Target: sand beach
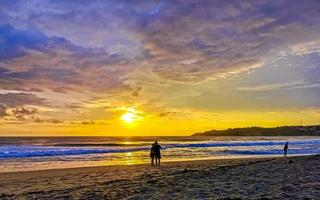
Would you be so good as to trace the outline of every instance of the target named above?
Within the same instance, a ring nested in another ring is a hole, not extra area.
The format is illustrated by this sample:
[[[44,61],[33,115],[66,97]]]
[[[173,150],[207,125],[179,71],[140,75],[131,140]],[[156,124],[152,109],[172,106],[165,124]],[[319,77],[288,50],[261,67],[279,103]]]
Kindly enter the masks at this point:
[[[133,200],[148,199],[320,199],[320,155],[307,156],[284,158],[262,158],[228,159],[176,162],[163,163],[160,168],[153,167],[147,164],[122,166],[107,166],[36,171],[4,173],[0,174],[0,199],[129,199]]]

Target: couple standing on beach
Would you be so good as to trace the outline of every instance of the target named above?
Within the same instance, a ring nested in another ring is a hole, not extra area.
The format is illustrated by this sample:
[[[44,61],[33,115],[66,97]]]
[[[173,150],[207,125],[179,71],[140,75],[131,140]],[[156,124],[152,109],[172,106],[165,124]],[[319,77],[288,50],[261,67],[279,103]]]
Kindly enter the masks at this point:
[[[152,145],[150,152],[151,164],[152,165],[154,165],[154,159],[156,163],[156,166],[160,166],[161,153],[160,152],[161,147],[156,140]]]

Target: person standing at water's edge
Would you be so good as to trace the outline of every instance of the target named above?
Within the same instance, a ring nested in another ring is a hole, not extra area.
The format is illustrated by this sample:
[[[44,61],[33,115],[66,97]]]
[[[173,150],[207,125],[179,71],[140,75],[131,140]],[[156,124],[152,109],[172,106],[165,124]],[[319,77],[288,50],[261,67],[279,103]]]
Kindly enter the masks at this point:
[[[154,148],[155,152],[154,150],[155,154],[154,155],[156,163],[156,166],[160,166],[161,153],[160,151],[161,147],[156,140],[154,144]]]
[[[286,142],[284,146],[284,156],[287,156],[288,148],[288,142]]]
[[[151,165],[153,166],[154,165],[155,151],[155,143],[153,143],[150,151]]]

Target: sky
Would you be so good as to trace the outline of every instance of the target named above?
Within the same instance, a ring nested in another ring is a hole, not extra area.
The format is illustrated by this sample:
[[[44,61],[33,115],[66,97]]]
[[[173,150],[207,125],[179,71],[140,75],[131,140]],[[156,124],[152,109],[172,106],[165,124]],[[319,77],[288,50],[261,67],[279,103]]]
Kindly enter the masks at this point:
[[[253,126],[270,127],[286,125],[305,125],[320,124],[320,1],[266,0],[261,1],[249,0],[236,1],[232,0],[165,0],[161,1],[101,0],[0,0],[0,136],[127,136],[186,135],[206,130]]]

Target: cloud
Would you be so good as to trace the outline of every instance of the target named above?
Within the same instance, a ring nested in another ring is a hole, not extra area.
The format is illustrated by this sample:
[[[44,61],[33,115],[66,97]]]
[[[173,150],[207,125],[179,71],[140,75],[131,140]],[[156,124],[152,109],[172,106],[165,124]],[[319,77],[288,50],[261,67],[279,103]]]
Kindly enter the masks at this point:
[[[320,5],[318,0],[293,3],[289,0],[273,1],[206,1],[202,0],[142,1],[67,1],[37,0],[21,1],[0,2],[0,21],[6,23],[0,25],[0,90],[5,92],[0,94],[1,115],[18,106],[35,105],[52,106],[55,110],[48,113],[53,116],[42,115],[37,122],[44,122],[51,118],[65,121],[92,122],[83,118],[85,112],[94,123],[97,118],[105,117],[105,110],[111,107],[134,105],[144,105],[145,109],[162,116],[173,115],[156,109],[158,105],[210,109],[251,109],[253,104],[257,107],[285,107],[288,100],[295,99],[289,106],[304,106],[317,105],[320,68],[319,49],[320,14],[317,9]],[[270,98],[265,98],[258,103],[254,101],[259,98],[253,91],[270,92]],[[286,94],[280,93],[284,89],[291,90]],[[230,101],[238,98],[237,102]]]
[[[81,124],[84,125],[92,125],[97,124],[93,121],[82,121]]]
[[[75,125],[85,125],[83,126],[88,125],[107,125],[109,124],[103,121],[95,121],[91,120],[89,121],[71,121],[70,124]]]
[[[66,49],[79,52],[75,59],[80,59],[84,52],[94,59],[87,58],[80,64],[88,68],[92,65],[128,63],[135,68],[139,66],[146,68],[151,68],[153,73],[166,80],[186,82],[198,82],[224,72],[237,71],[241,68],[248,68],[259,65],[265,60],[280,52],[292,50],[294,46],[300,46],[311,41],[317,41],[319,27],[314,25],[319,23],[319,14],[316,9],[319,5],[319,1],[298,2],[294,4],[290,1],[270,1],[260,2],[246,1],[242,2],[228,1],[200,1],[189,0],[185,1],[152,1],[148,2],[120,1],[83,1],[79,2],[33,1],[29,2],[28,6],[22,1],[17,2],[18,8],[15,14],[4,8],[3,20],[22,28],[26,26],[39,28],[48,35],[58,36],[60,42],[56,42]],[[93,48],[103,48],[106,52],[99,55],[90,53]],[[119,73],[107,78],[112,81],[112,77],[122,76],[132,70],[126,68],[125,72]],[[35,34],[37,39],[45,36],[39,34]],[[121,85],[121,80],[114,83]],[[66,41],[60,41],[63,37]]]
[[[298,81],[297,81],[285,83],[277,83],[265,85],[252,86],[242,87],[237,88],[237,90],[244,91],[268,91],[281,89],[296,88],[300,86],[305,85],[304,81],[300,81],[302,80]]]
[[[35,120],[42,109],[38,110],[40,109],[37,108],[50,106],[44,98],[39,98],[36,94],[28,93],[23,93],[17,92],[19,93],[0,93],[0,118],[4,118],[11,121],[28,121],[33,122],[31,121],[37,121]]]
[[[9,25],[0,25],[0,41],[2,41],[4,47],[0,53],[0,74],[2,89],[12,90],[12,89],[24,91],[44,90],[48,89],[54,92],[65,93],[68,91],[81,91],[85,90],[98,91],[116,88],[124,88],[120,77],[126,73],[127,66],[115,68],[113,65],[120,64],[127,61],[121,58],[118,54],[108,54],[103,48],[86,48],[78,46],[63,38],[57,37],[49,37],[38,30],[30,29],[23,30],[17,29]]]
[[[0,118],[3,117],[8,116],[7,111],[7,107],[3,105],[0,104]]]
[[[234,2],[223,1],[225,2],[213,1],[208,2],[200,1],[184,1],[183,4],[166,2],[166,6],[163,11],[162,15],[143,26],[137,28],[145,47],[151,56],[150,61],[153,66],[153,71],[163,78],[171,80],[186,81],[199,81],[223,72],[237,71],[241,68],[248,68],[251,66],[255,66],[268,59],[275,53],[286,51],[293,45],[300,44],[310,40],[317,39],[318,26],[312,26],[312,23],[317,23],[320,21],[313,15],[318,15],[312,6],[316,6],[317,2],[313,1],[308,4],[298,5],[294,5],[288,1],[274,2]],[[186,62],[191,59],[194,62]],[[171,19],[166,21],[163,19]]]
[[[19,107],[16,107],[12,109],[11,110],[13,116],[18,120],[23,121],[28,119],[29,118],[33,118],[34,116],[34,115],[38,113],[38,110],[35,108],[28,108],[21,106],[17,106]]]
[[[34,117],[32,120],[32,122],[41,123],[52,123],[54,124],[61,123],[65,122],[63,120],[51,118],[52,119],[45,119],[37,117]]]
[[[45,99],[41,98],[34,94],[28,93],[7,93],[1,94],[0,92],[0,104],[7,105],[5,106],[13,107],[25,105],[44,105],[46,104]]]
[[[128,91],[122,78],[139,68],[149,69],[162,79],[171,81],[192,82],[204,81],[208,78],[225,73],[244,72],[257,66],[274,54],[304,44],[316,39],[319,27],[312,25],[319,21],[316,12],[317,1],[310,1],[306,4],[299,3],[293,4],[289,1],[269,2],[193,1],[182,1],[144,2],[96,1],[77,3],[79,2],[32,1],[27,7],[23,1],[17,1],[18,12],[24,14],[16,18],[12,18],[12,13],[4,11],[3,18],[20,28],[27,27],[36,27],[43,32],[25,29],[24,31],[4,26],[16,35],[11,37],[21,38],[19,45],[25,48],[53,54],[50,59],[44,58],[40,61],[47,60],[53,61],[42,66],[43,71],[31,70],[27,72],[36,79],[44,77],[48,80],[56,80],[71,90],[105,90],[112,88]],[[23,77],[27,76],[26,72],[18,74],[12,74],[13,78],[17,76]],[[60,66],[61,70],[51,69],[47,65]],[[60,87],[50,87],[54,91],[66,92],[66,90],[56,90]],[[41,84],[48,87],[53,83]],[[137,52],[134,56],[127,52]],[[133,97],[137,96],[138,92],[133,92]],[[60,54],[67,51],[67,55]],[[42,10],[37,9],[41,5]],[[15,49],[16,45],[10,45]],[[35,41],[30,45],[30,41]]]
[[[135,88],[136,89],[132,92],[132,96],[137,97],[139,96],[139,93],[142,89],[142,87],[139,87]]]
[[[285,89],[301,89],[316,88],[320,88],[320,83],[307,83],[303,81],[293,81],[295,82],[283,83],[278,83],[266,85],[262,85],[242,87],[237,88],[237,90],[244,91],[260,92],[276,90]]]
[[[18,57],[23,56],[26,54],[24,50],[24,48],[31,49],[36,49],[40,51],[44,51],[46,49],[42,48],[49,43],[47,43],[48,38],[42,33],[38,31],[19,31],[13,28],[12,26],[8,25],[3,25],[1,26],[0,27],[0,43],[1,47],[0,54],[0,59],[2,60],[6,59],[10,59]]]
[[[316,88],[320,88],[320,83],[312,83],[310,84],[304,84],[295,86],[290,89],[301,89]]]
[[[30,108],[30,109],[22,107],[17,107],[13,110],[12,111],[14,115],[32,115],[37,113],[37,109],[35,108]]]
[[[158,116],[161,117],[165,117],[175,115],[177,115],[177,112],[162,112],[161,114],[160,112]]]

